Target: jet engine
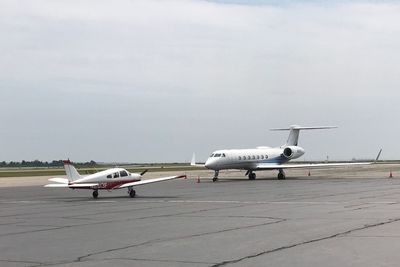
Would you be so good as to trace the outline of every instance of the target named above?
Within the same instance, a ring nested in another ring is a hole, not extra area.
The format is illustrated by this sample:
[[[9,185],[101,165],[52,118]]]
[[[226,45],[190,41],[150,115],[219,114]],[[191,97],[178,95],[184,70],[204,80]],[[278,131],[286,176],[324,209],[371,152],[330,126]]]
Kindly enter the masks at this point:
[[[289,147],[285,147],[282,154],[285,158],[290,159],[295,159],[301,157],[305,152],[303,148],[296,146],[287,146]]]

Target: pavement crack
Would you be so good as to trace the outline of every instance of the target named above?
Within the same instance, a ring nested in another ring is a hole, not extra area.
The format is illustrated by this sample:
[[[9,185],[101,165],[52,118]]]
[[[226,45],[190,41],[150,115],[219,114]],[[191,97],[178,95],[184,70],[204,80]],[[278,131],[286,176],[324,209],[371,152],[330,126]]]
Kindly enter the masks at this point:
[[[282,219],[275,221],[271,222],[267,222],[259,224],[244,226],[240,227],[236,227],[209,232],[203,233],[194,234],[185,236],[168,238],[162,239],[156,239],[147,241],[142,243],[125,246],[106,250],[90,253],[83,256],[77,258],[74,262],[79,262],[84,261],[84,259],[88,258],[95,255],[98,255],[111,252],[123,250],[136,247],[148,245],[152,245],[156,243],[175,241],[180,240],[197,237],[209,235],[222,233],[227,232],[240,230],[253,228],[263,226],[280,223],[284,221],[286,221],[286,219]]]
[[[388,224],[400,221],[400,218],[394,218],[396,219],[392,219],[385,221],[373,224],[367,224],[361,227],[359,227],[342,232],[341,232],[331,235],[319,238],[309,240],[280,247],[270,250],[263,251],[255,254],[246,256],[238,259],[225,261],[213,265],[210,267],[218,267],[236,263],[241,262],[248,259],[254,258],[272,253],[304,245],[317,242],[334,238],[342,236],[347,235],[354,232],[363,230]]]
[[[105,260],[122,260],[137,261],[156,262],[175,263],[196,264],[215,264],[212,262],[192,261],[188,261],[170,260],[155,259],[141,258],[129,258],[119,257],[117,258],[112,258],[102,259]]]

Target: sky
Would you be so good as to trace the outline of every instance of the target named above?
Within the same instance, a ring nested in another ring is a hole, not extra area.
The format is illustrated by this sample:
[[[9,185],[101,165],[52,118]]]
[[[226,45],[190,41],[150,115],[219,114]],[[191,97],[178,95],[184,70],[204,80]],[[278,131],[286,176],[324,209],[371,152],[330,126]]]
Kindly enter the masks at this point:
[[[399,146],[396,142],[400,133],[399,119],[400,109],[400,1],[247,1],[243,0],[221,1],[192,1],[64,0],[1,0],[0,8],[0,161],[71,159],[75,161],[132,162],[188,162],[195,151],[198,161],[204,161],[213,150],[228,148],[250,148],[260,146],[279,146],[285,143],[288,133],[268,130],[295,124],[307,126],[322,125],[337,125],[337,129],[301,132],[299,145],[306,149],[305,160],[331,159],[342,160],[373,158],[383,147],[382,159],[400,159]]]

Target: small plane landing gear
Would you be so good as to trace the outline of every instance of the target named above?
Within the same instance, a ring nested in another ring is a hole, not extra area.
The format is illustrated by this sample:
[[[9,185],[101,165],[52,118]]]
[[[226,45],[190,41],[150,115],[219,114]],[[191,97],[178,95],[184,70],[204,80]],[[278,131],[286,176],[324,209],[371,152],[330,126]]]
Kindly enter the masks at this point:
[[[92,194],[93,198],[96,199],[98,198],[98,190],[94,190]]]
[[[214,176],[212,180],[214,182],[218,181],[218,178],[219,172],[220,171],[216,170]]]
[[[283,172],[283,169],[279,169],[279,172],[277,177],[279,180],[283,180],[287,178],[286,177],[284,170]]]
[[[131,198],[134,198],[136,195],[136,191],[131,187],[128,188],[128,193]]]
[[[131,190],[129,193],[130,197],[133,198],[134,198],[136,194],[135,190]]]
[[[248,176],[249,180],[255,180],[256,178],[256,174],[253,172],[249,172]]]

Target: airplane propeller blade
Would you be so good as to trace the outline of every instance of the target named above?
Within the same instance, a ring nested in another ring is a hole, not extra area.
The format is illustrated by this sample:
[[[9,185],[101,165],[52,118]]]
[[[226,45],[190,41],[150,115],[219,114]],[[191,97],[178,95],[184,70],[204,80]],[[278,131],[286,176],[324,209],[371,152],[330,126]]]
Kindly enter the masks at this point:
[[[149,171],[148,170],[147,168],[146,170],[145,170],[139,174],[142,176]]]

